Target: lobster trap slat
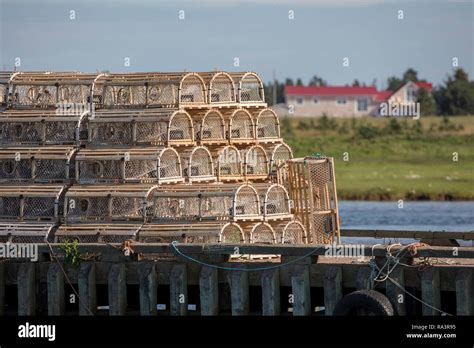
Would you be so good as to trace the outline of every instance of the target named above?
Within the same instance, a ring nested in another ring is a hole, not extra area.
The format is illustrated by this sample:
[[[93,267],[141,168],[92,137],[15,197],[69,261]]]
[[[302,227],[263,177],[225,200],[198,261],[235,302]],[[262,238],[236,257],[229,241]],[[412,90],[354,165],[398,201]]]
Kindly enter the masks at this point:
[[[78,223],[76,224],[64,224],[58,227],[54,234],[54,243],[66,243],[64,242],[72,243],[75,239],[80,243],[122,243],[128,240],[136,240],[137,233],[142,225],[140,224],[115,223],[111,224]]]
[[[297,217],[303,224],[307,230],[309,242],[314,243],[327,243],[340,240],[339,216],[336,186],[334,171],[334,163],[332,158],[325,158],[307,157],[303,159],[293,159],[289,161],[289,179],[288,183],[295,208],[294,212]]]
[[[66,193],[64,203],[64,220],[68,222],[91,221],[146,221],[148,214],[153,208],[151,200],[151,193],[159,186],[148,184],[124,184],[122,185],[84,185],[71,187]]]
[[[231,145],[217,147],[212,149],[212,153],[215,165],[216,170],[216,174],[219,181],[223,182],[232,181],[240,181],[244,180],[243,171],[243,163],[240,152],[236,147]]]
[[[224,111],[225,118],[228,120],[228,124],[227,137],[231,144],[254,144],[256,140],[255,137],[255,131],[254,122],[251,114],[247,110],[243,109],[238,109],[234,110]]]
[[[74,168],[74,157],[76,150],[74,147],[66,146],[50,146],[46,147],[8,147],[0,149],[0,182],[44,182],[48,183],[57,182],[64,182],[69,180],[69,178],[73,178]]]
[[[143,110],[117,110],[97,111],[92,115],[87,118],[88,142],[93,145],[126,145],[130,146],[139,145],[182,146],[182,145],[194,145],[194,131],[192,119],[186,111],[173,109],[147,109]]]
[[[241,151],[241,155],[244,161],[244,175],[247,180],[269,180],[269,167],[268,158],[265,150],[262,146],[258,145],[253,145]]]
[[[58,220],[64,193],[66,186],[60,185],[0,185],[0,218],[4,219],[27,220]]]
[[[37,243],[52,242],[52,233],[56,226],[54,223],[38,222],[12,222],[2,221],[0,224],[0,243]]]
[[[259,76],[259,75],[253,72],[232,72],[228,74],[230,74],[234,81],[236,87],[237,93],[237,101],[241,104],[248,106],[266,106],[265,99],[263,82]]]
[[[181,159],[183,170],[183,175],[189,183],[198,182],[212,182],[217,180],[215,175],[214,164],[210,151],[204,146],[198,146],[187,149],[181,151]]]
[[[160,187],[153,194],[153,220],[158,221],[183,220],[198,220],[202,219],[227,220],[237,221],[250,220],[254,221],[262,219],[259,194],[252,185],[246,184],[228,184],[216,183],[205,185],[177,185],[166,187]]]
[[[280,126],[278,117],[274,111],[268,108],[258,111],[254,112],[255,122],[255,128],[256,140],[260,143],[264,143],[281,142],[280,131]]]
[[[194,129],[196,133],[196,139],[199,144],[204,145],[220,145],[228,143],[226,136],[226,124],[223,116],[218,109],[212,109],[208,110],[201,110],[189,111],[192,117],[194,122]]]
[[[136,147],[132,148],[105,148],[83,149],[78,152],[76,158],[76,180],[82,183],[128,182],[145,182],[161,184],[168,183],[177,183],[183,181],[180,157],[176,150],[170,147],[151,147],[141,148]]]
[[[78,143],[80,121],[85,115],[72,112],[69,114],[59,114],[52,110],[26,110],[24,111],[5,111],[0,114],[0,144],[5,145],[71,145]]]

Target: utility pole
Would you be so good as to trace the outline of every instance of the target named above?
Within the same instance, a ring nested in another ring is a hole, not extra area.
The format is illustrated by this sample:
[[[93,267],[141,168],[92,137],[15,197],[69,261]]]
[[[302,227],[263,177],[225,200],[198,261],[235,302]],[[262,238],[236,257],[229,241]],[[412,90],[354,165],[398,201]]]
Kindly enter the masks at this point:
[[[274,69],[273,71],[273,98],[272,96],[273,105],[277,104],[277,86],[276,73]]]

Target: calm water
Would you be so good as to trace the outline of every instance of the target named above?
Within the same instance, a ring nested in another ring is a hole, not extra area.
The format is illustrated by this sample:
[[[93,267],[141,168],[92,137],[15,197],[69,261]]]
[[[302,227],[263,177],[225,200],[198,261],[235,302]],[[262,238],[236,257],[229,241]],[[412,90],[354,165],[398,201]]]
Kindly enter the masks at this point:
[[[474,202],[404,202],[403,208],[399,208],[397,202],[378,202],[356,201],[340,201],[339,205],[342,222],[341,228],[354,229],[375,229],[433,231],[458,231],[467,232],[474,231]],[[356,238],[343,238],[343,242],[381,242],[381,240]],[[400,242],[410,241],[403,239],[399,239]],[[467,245],[472,245],[470,241]]]

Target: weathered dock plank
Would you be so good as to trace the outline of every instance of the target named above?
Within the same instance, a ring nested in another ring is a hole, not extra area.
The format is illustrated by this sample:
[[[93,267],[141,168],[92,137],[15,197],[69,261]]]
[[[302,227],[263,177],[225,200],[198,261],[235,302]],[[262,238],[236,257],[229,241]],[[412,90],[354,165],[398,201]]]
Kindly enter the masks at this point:
[[[126,271],[125,265],[123,264],[114,264],[111,268],[109,273],[108,282],[108,290],[109,310],[109,314],[113,316],[119,315],[123,315],[126,313],[127,303]]]
[[[94,263],[86,262],[88,263],[81,263],[78,278],[79,309],[79,315],[83,316],[88,315],[95,315],[97,308],[96,281],[96,267]]]
[[[201,270],[199,282],[200,290],[201,315],[207,316],[212,315],[218,315],[218,273],[217,269],[208,266],[204,266]]]
[[[325,315],[330,316],[333,314],[335,308],[337,303],[342,299],[343,295],[342,274],[342,268],[335,266],[333,267],[329,267],[324,274],[324,295]]]
[[[18,289],[18,315],[23,316],[30,316],[35,315],[36,311],[36,289],[35,268],[35,264],[30,262],[20,263],[17,279]]]
[[[155,264],[145,263],[140,267],[139,272],[139,278],[140,276],[139,285],[140,311],[140,314],[144,316],[155,315],[157,314],[157,277],[156,275]]]
[[[264,270],[261,277],[262,299],[262,314],[265,316],[275,316],[280,314],[280,270],[277,268]]]
[[[249,292],[248,271],[231,271],[228,275],[228,281],[230,286],[231,292],[231,305],[232,315],[237,316],[248,315],[249,311]],[[246,265],[242,264],[236,264],[235,267],[242,268],[246,268]]]
[[[47,276],[48,298],[48,315],[52,316],[63,315],[65,310],[65,298],[64,279],[64,275],[62,270],[60,266],[56,263],[51,263],[48,272]]]
[[[422,274],[421,278],[421,282],[422,300],[427,304],[422,304],[422,314],[426,316],[433,315],[440,315],[441,313],[437,309],[441,309],[440,282],[439,271],[435,268],[431,268],[426,270]]]
[[[178,264],[173,266],[170,276],[170,314],[174,316],[183,316],[187,314],[188,307],[187,270],[185,264]]]
[[[466,268],[467,269],[462,269],[457,272],[456,281],[456,301],[457,315],[464,316],[470,316],[474,315],[474,287],[473,282],[474,278],[472,269]]]
[[[297,316],[308,315],[312,314],[311,313],[310,282],[309,271],[309,266],[302,265],[294,266],[293,276],[291,277],[292,291],[294,301],[293,306],[293,315]]]

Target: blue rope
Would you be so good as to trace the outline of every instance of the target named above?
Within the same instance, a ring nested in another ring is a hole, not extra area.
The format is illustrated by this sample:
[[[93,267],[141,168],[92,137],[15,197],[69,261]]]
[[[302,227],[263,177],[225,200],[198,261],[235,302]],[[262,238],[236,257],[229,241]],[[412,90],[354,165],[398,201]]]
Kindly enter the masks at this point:
[[[183,253],[176,247],[177,241],[174,241],[170,244],[177,253],[187,259],[191,261],[201,265],[219,269],[234,271],[261,271],[279,268],[279,267],[283,267],[301,260],[313,254],[318,250],[322,248],[322,246],[318,247],[306,254],[298,258],[285,263],[281,263],[277,265],[264,267],[252,268],[253,269],[234,267],[228,267],[211,264],[201,261]]]

